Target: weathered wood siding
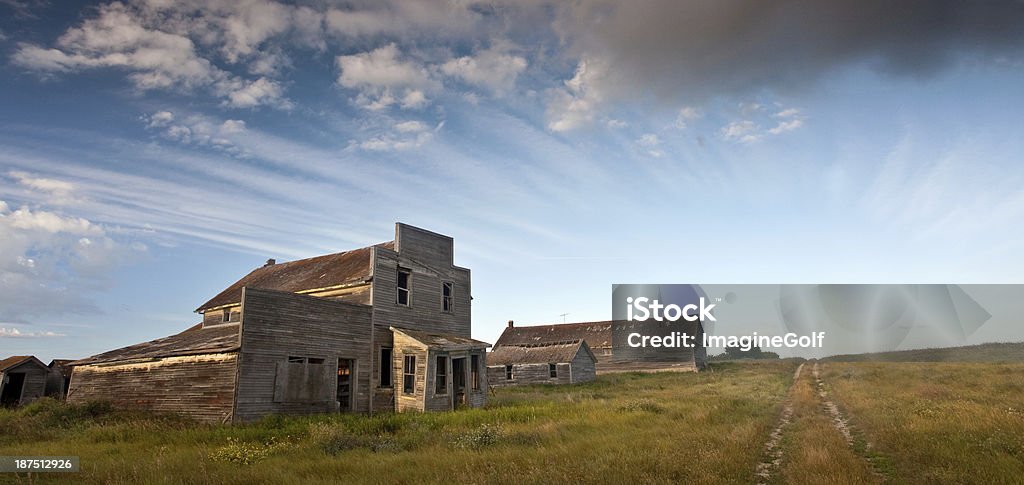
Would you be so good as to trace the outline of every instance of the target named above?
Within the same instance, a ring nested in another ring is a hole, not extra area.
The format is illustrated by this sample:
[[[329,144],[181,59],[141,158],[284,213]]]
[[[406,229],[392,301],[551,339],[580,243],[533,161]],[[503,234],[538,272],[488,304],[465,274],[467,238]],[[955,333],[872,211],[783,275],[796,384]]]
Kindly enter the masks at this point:
[[[585,350],[580,349],[571,363],[571,383],[581,383],[594,381],[596,378],[596,362]]]
[[[243,293],[241,332],[241,345],[234,417],[235,421],[248,421],[270,414],[309,414],[331,412],[339,409],[336,397],[338,359],[352,359],[356,365],[352,378],[353,412],[368,412],[370,405],[370,380],[372,356],[371,333],[371,307],[292,293],[246,288]],[[324,359],[326,383],[307,383],[307,386],[320,385],[319,398],[306,398],[298,403],[283,397],[276,387],[287,384],[278,379],[279,364],[286,363],[289,356]]]
[[[452,265],[452,239],[410,226],[398,223],[396,231],[396,251],[381,247],[374,247],[372,304],[374,323],[385,327],[394,326],[466,337],[471,337],[471,281],[470,270]],[[412,271],[410,301],[409,306],[397,304],[397,276],[398,266]],[[451,312],[444,312],[442,305],[442,282],[453,282],[453,307]]]
[[[393,360],[394,364],[396,411],[400,412],[413,411],[425,411],[425,401],[428,388],[427,383],[429,353],[425,346],[415,340],[400,334],[393,334],[394,347]],[[404,389],[404,375],[403,371],[404,359],[408,355],[416,356],[415,381],[413,393],[406,393]]]
[[[6,375],[20,373],[25,374],[24,382],[19,405],[25,405],[45,395],[46,383],[50,372],[47,368],[36,365],[34,360],[32,361],[23,363],[8,369],[2,374]],[[0,385],[0,392],[2,392],[2,385]]]
[[[387,328],[376,327],[374,331],[374,340],[372,378],[371,384],[373,391],[373,412],[392,412],[396,410],[395,391],[401,392],[401,377],[400,369],[395,369],[395,351],[392,331]],[[382,347],[392,347],[392,360],[390,364],[392,375],[391,386],[380,386],[381,352]]]
[[[202,421],[220,422],[229,417],[233,406],[235,374],[237,367],[237,355],[233,353],[221,353],[190,356],[172,357],[137,363],[99,364],[78,366],[74,368],[67,398],[68,402],[84,402],[94,400],[109,401],[120,407],[186,414]]]
[[[570,384],[570,363],[556,363],[557,377],[551,379],[548,362],[542,364],[513,364],[513,380],[507,380],[505,366],[489,366],[487,369],[490,386],[497,387],[537,384]]]

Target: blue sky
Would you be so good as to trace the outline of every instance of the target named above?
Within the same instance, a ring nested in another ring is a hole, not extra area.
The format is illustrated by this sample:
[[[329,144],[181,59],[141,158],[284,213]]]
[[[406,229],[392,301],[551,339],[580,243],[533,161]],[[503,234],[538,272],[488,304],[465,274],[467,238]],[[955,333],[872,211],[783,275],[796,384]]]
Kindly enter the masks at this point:
[[[919,3],[919,8],[888,12],[885,2],[647,2],[627,8],[611,2],[307,2],[296,5],[271,1],[58,3],[2,1],[0,9],[0,353],[74,358],[174,333],[198,321],[192,309],[267,259],[290,260],[391,240],[394,222],[402,221],[455,237],[457,264],[473,269],[474,337],[493,342],[509,318],[525,324],[607,319],[612,283],[777,283],[862,282],[1020,283],[1024,268],[1024,38],[1022,8],[1010,2]],[[1020,330],[1008,328],[985,337],[1020,340]]]

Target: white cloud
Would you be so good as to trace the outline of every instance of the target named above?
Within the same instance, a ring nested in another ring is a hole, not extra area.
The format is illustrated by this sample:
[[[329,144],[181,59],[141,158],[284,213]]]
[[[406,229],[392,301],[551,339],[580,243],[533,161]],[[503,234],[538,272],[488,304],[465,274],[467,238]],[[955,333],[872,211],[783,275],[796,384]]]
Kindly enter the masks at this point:
[[[673,126],[679,129],[685,129],[689,124],[691,122],[701,118],[703,114],[699,109],[687,106],[680,109]]]
[[[609,119],[605,122],[609,128],[618,129],[628,127],[629,123],[622,120],[616,119]]]
[[[370,110],[381,110],[396,104],[404,108],[420,108],[428,102],[424,91],[438,88],[438,83],[432,80],[426,67],[413,60],[400,58],[400,53],[396,45],[392,43],[368,52],[336,57],[336,63],[341,72],[337,80],[341,86],[359,91],[356,101],[358,105]]]
[[[793,118],[799,116],[802,111],[797,108],[788,108],[777,112],[774,116],[778,118]]]
[[[396,131],[403,133],[409,133],[422,132],[428,130],[429,128],[427,125],[419,121],[410,120],[412,121],[408,121],[397,123],[395,126]]]
[[[758,132],[760,128],[755,122],[749,120],[733,121],[723,127],[720,132],[721,135],[725,140],[736,141],[743,143],[752,143],[760,140],[761,136]]]
[[[508,53],[511,47],[508,43],[496,43],[488,49],[479,51],[471,56],[465,56],[450,60],[441,65],[440,69],[446,75],[458,78],[469,84],[484,87],[496,95],[501,96],[513,90],[518,75],[527,68],[527,61],[524,57]]]
[[[23,332],[18,329],[13,327],[9,328],[5,327],[0,327],[0,338],[46,338],[65,337],[66,334],[49,331]]]
[[[240,133],[245,130],[245,122],[241,120],[234,120],[230,119],[224,121],[221,125],[219,131],[224,134],[231,134]]]
[[[145,247],[135,247],[115,241],[104,227],[86,219],[48,210],[24,206],[11,211],[7,202],[0,202],[0,321],[23,321],[32,316],[95,312],[96,308],[87,298],[88,293],[104,284],[104,277],[113,268],[136,257]]]
[[[246,2],[243,10],[206,10],[204,2],[191,6],[180,4],[169,7],[159,2],[132,4],[115,2],[99,7],[97,16],[84,20],[79,26],[70,28],[59,37],[54,48],[47,48],[28,43],[21,43],[12,57],[14,64],[42,73],[58,73],[75,72],[87,69],[112,68],[125,70],[136,88],[143,91],[155,89],[176,89],[187,91],[203,88],[224,99],[226,105],[234,107],[250,107],[264,105],[288,108],[288,103],[278,82],[263,78],[247,80],[218,67],[210,60],[200,55],[193,37],[204,43],[219,45],[226,60],[231,63],[256,53],[255,48],[270,36],[283,31],[279,5],[269,2]]]
[[[637,141],[640,146],[647,147],[655,147],[661,144],[660,138],[656,134],[648,133],[641,136]]]
[[[551,131],[562,132],[573,130],[593,122],[596,109],[603,97],[595,82],[606,75],[606,64],[593,59],[583,59],[578,64],[573,77],[564,82],[564,89],[557,89],[552,92],[552,98],[547,107],[548,127]]]
[[[774,127],[768,130],[768,133],[774,135],[778,135],[795,130],[803,126],[803,120],[799,119],[794,119],[788,120],[781,121]]]
[[[242,120],[230,119],[222,121],[216,120],[206,116],[193,114],[180,117],[169,111],[163,110],[141,118],[147,128],[158,134],[163,138],[188,145],[196,145],[210,148],[236,156],[242,156],[246,153],[236,145],[232,138],[246,131],[246,123]]]

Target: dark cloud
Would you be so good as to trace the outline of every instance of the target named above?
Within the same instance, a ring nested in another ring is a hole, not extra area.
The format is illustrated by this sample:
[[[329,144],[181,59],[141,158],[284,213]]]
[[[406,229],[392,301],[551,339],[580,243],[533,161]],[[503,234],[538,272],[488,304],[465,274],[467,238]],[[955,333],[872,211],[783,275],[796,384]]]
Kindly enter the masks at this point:
[[[603,100],[651,94],[655,96],[699,101],[709,96],[749,92],[762,89],[789,90],[802,88],[835,68],[864,62],[882,71],[900,76],[929,76],[965,54],[993,60],[998,56],[1019,54],[1024,38],[1024,3],[1017,1],[884,0],[674,1],[613,2],[598,0],[578,2],[561,8],[554,30],[568,43],[570,56],[590,60],[584,81],[592,96]]]

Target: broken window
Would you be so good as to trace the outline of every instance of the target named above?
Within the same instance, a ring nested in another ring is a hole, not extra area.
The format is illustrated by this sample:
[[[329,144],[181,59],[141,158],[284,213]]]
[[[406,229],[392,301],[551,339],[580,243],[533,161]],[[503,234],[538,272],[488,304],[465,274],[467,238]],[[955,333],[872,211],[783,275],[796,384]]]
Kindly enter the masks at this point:
[[[511,365],[506,365],[505,368],[505,372],[506,380],[512,380],[513,378],[513,366]]]
[[[382,347],[380,354],[379,386],[384,388],[388,388],[392,387],[392,347]]]
[[[438,356],[436,361],[435,382],[435,394],[445,394],[447,391],[447,356]]]
[[[308,357],[302,356],[287,356],[287,363],[295,363],[306,364],[321,365],[325,363],[325,359],[323,358]]]
[[[444,312],[453,312],[453,282],[442,282],[442,308]]]
[[[415,380],[416,358],[414,355],[407,355],[404,357],[403,376],[403,392],[407,394],[411,394],[415,393]]]
[[[479,367],[479,355],[471,355],[471,381],[473,390],[480,390]]]
[[[303,357],[295,356],[290,356],[286,359],[288,363],[305,363],[306,361],[307,360]]]
[[[230,310],[225,308],[222,312],[222,322],[229,322],[230,320]]]
[[[549,375],[552,379],[557,377],[557,365],[553,363],[549,363]]]
[[[397,303],[400,305],[410,306],[411,270],[399,267],[397,271]]]

